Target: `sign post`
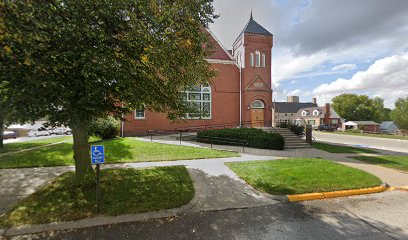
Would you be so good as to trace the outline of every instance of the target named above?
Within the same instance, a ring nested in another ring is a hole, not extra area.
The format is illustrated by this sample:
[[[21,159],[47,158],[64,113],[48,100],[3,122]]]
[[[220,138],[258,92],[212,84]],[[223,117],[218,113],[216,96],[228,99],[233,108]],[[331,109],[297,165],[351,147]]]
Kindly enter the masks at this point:
[[[98,215],[100,212],[100,164],[103,164],[105,160],[105,156],[104,147],[103,145],[95,145],[91,146],[91,156],[92,164],[96,164],[96,190],[97,210]]]

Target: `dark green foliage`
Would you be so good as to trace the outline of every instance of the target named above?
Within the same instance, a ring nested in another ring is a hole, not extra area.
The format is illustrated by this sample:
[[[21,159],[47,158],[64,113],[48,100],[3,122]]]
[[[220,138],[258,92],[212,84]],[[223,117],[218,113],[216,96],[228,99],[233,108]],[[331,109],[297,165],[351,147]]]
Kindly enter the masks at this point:
[[[391,115],[392,119],[395,123],[400,129],[408,129],[408,97],[404,98],[402,98],[398,99],[395,103],[395,108],[396,109],[392,110]]]
[[[276,133],[272,133],[266,132],[260,129],[248,128],[236,128],[234,129],[230,129],[210,130],[199,132],[197,136],[198,141],[208,142],[212,142],[213,144],[232,145],[239,146],[243,144],[238,141],[241,140],[247,141],[248,144],[246,146],[255,148],[268,149],[280,150],[284,149],[284,138],[280,134]]]
[[[384,100],[378,97],[370,99],[367,95],[347,94],[342,94],[337,96],[332,99],[332,106],[337,113],[343,118],[348,120],[363,121],[372,121],[381,122],[386,120],[390,120],[390,115],[389,117],[390,109],[384,108]]]
[[[8,105],[25,115],[17,117],[19,121],[38,119],[47,117],[50,124],[62,124],[72,128],[74,143],[74,156],[78,180],[91,169],[88,136],[89,126],[93,120],[111,115],[117,118],[142,106],[158,112],[165,112],[171,120],[184,116],[188,109],[180,94],[181,89],[199,83],[210,82],[215,75],[215,71],[209,69],[210,64],[205,60],[211,53],[211,42],[205,30],[215,17],[212,0],[191,0],[169,1],[99,0],[87,1],[65,0],[41,1],[28,0],[24,1],[0,1],[0,92],[7,89]],[[3,107],[3,95],[0,95],[0,115]]]
[[[292,124],[289,129],[294,133],[299,136],[300,135],[304,133],[305,127],[301,125],[293,124]]]
[[[89,135],[94,135],[94,136],[102,138],[103,140],[112,139],[118,136],[119,132],[120,125],[120,121],[119,121],[114,118],[110,116],[109,117],[103,118],[98,119],[91,123],[90,127],[89,128]]]
[[[278,127],[283,128],[288,128],[290,131],[299,136],[304,133],[305,127],[301,125],[296,124],[288,121],[284,121],[279,123]]]
[[[291,124],[291,122],[287,121],[283,121],[279,123],[278,126],[278,127],[283,128],[289,128],[289,127]]]

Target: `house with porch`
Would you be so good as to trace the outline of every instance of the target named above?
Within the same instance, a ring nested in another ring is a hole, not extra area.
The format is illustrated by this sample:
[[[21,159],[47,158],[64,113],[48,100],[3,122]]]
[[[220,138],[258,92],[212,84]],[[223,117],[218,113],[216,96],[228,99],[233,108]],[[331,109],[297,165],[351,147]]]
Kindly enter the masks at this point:
[[[218,74],[209,85],[198,85],[185,92],[181,93],[186,101],[197,107],[199,114],[186,114],[185,118],[174,123],[167,119],[166,114],[150,111],[146,105],[146,109],[137,109],[131,114],[124,116],[125,120],[122,124],[122,136],[132,136],[144,131],[150,130],[173,131],[177,129],[195,126],[218,125],[229,124],[229,126],[242,126],[263,127],[272,125],[272,81],[271,76],[273,36],[270,32],[253,19],[252,13],[247,23],[234,42],[231,50],[227,50],[211,32],[207,30],[215,45],[215,51],[207,60]]]

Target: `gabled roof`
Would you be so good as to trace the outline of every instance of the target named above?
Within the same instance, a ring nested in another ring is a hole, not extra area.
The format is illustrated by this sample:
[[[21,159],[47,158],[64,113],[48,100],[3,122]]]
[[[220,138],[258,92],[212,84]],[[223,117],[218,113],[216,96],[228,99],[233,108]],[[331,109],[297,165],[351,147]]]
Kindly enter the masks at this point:
[[[380,128],[385,129],[396,126],[396,124],[392,121],[384,121],[379,125],[381,125]]]
[[[317,105],[310,102],[303,103],[295,102],[275,102],[274,101],[273,106],[276,112],[281,113],[297,113],[300,109],[305,108],[313,107],[317,107]]]
[[[302,118],[306,117],[301,115],[302,111],[305,111],[309,113],[310,114],[306,116],[309,117],[324,117],[326,111],[326,107],[306,107],[308,108],[303,108],[298,111],[294,116],[294,118]],[[334,119],[338,119],[341,118],[333,108],[330,108],[330,118]],[[313,111],[314,111],[317,110],[319,111],[319,115],[313,115]]]
[[[260,35],[273,36],[273,34],[271,33],[254,20],[252,16],[252,12],[249,20],[244,28],[238,36],[236,40],[240,38],[244,33],[258,34]]]
[[[212,42],[214,47],[214,51],[211,56],[207,57],[210,59],[225,60],[233,60],[233,58],[232,56],[225,48],[213,33],[208,29],[206,29],[206,31],[211,39]]]
[[[349,121],[344,124],[346,125],[353,125],[353,123],[357,125],[380,125],[379,123],[372,121]]]

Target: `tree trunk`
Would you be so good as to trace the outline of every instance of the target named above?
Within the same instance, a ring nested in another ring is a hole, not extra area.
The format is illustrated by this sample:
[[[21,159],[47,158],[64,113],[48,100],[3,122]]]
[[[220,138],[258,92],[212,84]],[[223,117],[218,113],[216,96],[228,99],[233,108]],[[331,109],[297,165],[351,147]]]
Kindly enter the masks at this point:
[[[4,121],[0,116],[0,148],[3,148],[4,147],[3,140],[4,123]]]
[[[86,174],[92,171],[92,167],[90,157],[90,148],[88,140],[88,134],[86,126],[82,125],[73,125],[71,127],[73,135],[73,142],[74,142],[73,146],[75,166],[76,180],[77,182],[81,182]]]

